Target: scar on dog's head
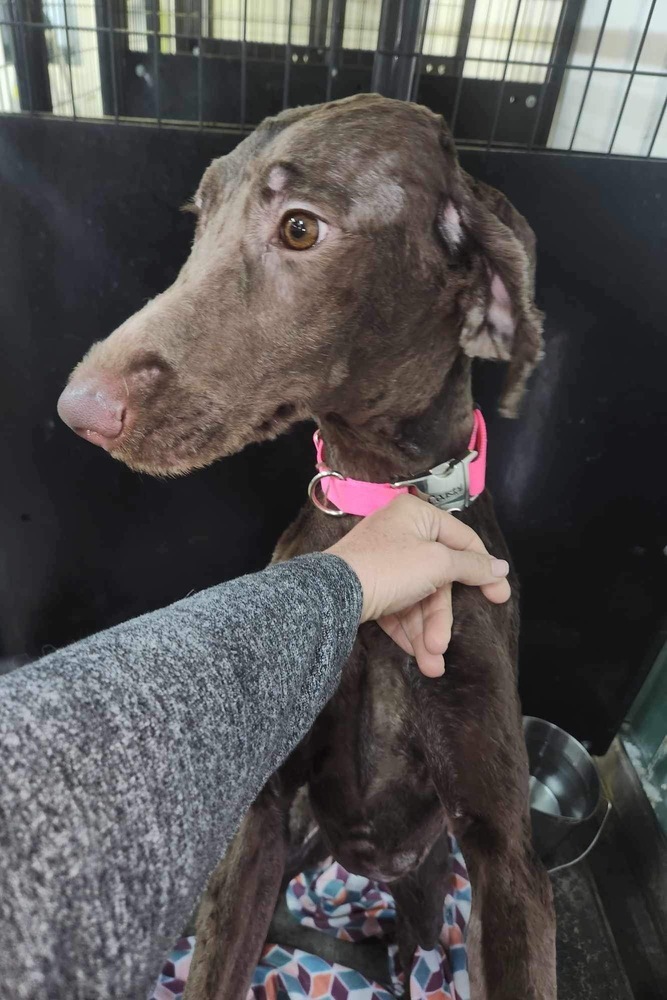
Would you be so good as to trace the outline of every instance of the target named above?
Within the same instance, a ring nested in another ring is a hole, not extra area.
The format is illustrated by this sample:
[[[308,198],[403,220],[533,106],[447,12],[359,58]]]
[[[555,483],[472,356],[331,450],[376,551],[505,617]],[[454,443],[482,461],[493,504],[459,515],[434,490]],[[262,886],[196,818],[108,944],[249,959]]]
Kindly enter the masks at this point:
[[[416,417],[436,395],[459,354],[501,360],[510,363],[500,411],[515,414],[527,379],[541,352],[541,315],[533,303],[534,243],[530,227],[502,195],[468,177],[459,166],[451,136],[442,118],[419,106],[369,94],[331,103],[287,111],[263,123],[230,154],[214,161],[205,173],[189,208],[198,216],[192,250],[175,283],[92,348],[73,373],[58,408],[67,424],[134,468],[158,474],[183,473],[237,451],[250,442],[272,438],[297,421],[322,413],[344,414],[349,424],[372,426],[374,421]]]

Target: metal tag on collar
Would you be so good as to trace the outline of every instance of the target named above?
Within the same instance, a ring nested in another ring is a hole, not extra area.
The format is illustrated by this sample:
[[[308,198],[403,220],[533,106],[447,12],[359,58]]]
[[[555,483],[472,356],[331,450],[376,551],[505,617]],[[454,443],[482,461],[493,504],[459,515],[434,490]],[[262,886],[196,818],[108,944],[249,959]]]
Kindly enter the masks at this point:
[[[469,487],[469,466],[479,453],[473,450],[468,452],[461,460],[449,460],[413,478],[392,482],[395,487],[413,486],[426,495],[428,501],[440,509],[451,511],[460,511],[469,506],[475,498],[470,496]]]

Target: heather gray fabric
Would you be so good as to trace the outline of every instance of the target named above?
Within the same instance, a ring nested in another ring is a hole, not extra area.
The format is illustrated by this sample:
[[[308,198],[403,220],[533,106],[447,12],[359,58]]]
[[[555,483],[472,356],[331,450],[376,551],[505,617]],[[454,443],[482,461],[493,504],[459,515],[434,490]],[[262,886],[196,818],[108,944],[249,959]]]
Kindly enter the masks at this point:
[[[316,553],[222,585],[92,637],[0,678],[0,993],[15,1000],[133,1000],[145,997],[160,970],[162,957],[180,931],[244,813],[269,776],[303,736],[336,687],[340,670],[352,647],[361,611],[361,588],[353,571],[337,557]]]

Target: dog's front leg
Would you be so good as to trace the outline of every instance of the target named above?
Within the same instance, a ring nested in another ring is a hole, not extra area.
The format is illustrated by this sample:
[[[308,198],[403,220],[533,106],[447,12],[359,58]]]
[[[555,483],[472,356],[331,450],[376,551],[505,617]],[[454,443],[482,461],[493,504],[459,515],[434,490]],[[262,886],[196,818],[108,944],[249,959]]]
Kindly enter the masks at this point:
[[[417,870],[391,883],[391,889],[396,905],[396,941],[400,963],[405,975],[405,1000],[410,1000],[410,972],[417,945],[427,951],[435,948],[440,936],[443,920],[443,905],[451,877],[449,839],[445,831],[436,841],[429,853]]]
[[[528,769],[519,708],[510,670],[501,664],[483,674],[495,680],[472,705],[462,683],[458,691],[456,659],[449,657],[447,680],[437,687],[422,679],[416,680],[418,713],[429,771],[469,868],[472,886],[472,914],[467,943],[473,1000],[556,1000],[555,919],[550,878],[532,849],[528,803]],[[474,673],[476,664],[470,659],[459,670]]]
[[[556,1000],[555,925],[551,885],[546,871],[534,856],[528,839],[500,849],[492,845],[497,836],[491,828],[474,823],[467,833],[459,836],[471,879],[473,900],[471,922],[467,941],[473,1000]]]
[[[185,992],[185,1000],[242,1000],[247,996],[253,972],[257,964],[278,896],[288,850],[288,812],[292,799],[281,791],[279,777],[273,777],[265,787],[249,811],[223,859],[212,874],[199,908],[196,926],[196,944]]]

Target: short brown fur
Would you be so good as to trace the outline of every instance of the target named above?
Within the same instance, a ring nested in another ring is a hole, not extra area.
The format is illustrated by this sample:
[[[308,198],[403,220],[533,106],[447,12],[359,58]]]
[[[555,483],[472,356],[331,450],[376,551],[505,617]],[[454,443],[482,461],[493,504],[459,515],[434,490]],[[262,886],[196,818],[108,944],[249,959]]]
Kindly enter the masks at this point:
[[[416,105],[363,95],[340,102],[290,111],[266,121],[233,152],[208,167],[195,200],[199,222],[192,252],[175,283],[90,352],[72,378],[102,372],[125,378],[129,402],[126,426],[112,454],[133,468],[159,474],[183,473],[282,432],[298,420],[316,418],[326,442],[328,463],[347,475],[381,481],[411,474],[465,451],[472,424],[470,357],[477,355],[509,361],[501,411],[513,416],[541,349],[541,315],[534,305],[534,237],[526,222],[501,194],[469,178],[460,168],[450,134],[441,118]],[[391,880],[398,907],[398,942],[405,960],[418,944],[429,948],[437,936],[449,875],[446,831],[461,843],[473,881],[473,920],[468,942],[475,1000],[555,1000],[554,918],[549,878],[531,848],[527,766],[516,681],[518,614],[516,597],[506,606],[489,605],[476,589],[456,588],[454,598],[455,625],[443,679],[427,680],[374,623],[363,626],[337,692],[307,738],[259,796],[222,864],[213,875],[199,917],[197,947],[186,995],[189,1000],[244,1000],[286,867],[303,859],[290,853],[289,814],[295,794],[304,785],[325,849],[352,871]],[[276,560],[327,547],[356,522],[352,517],[332,520],[308,505],[277,545]],[[281,211],[296,204],[310,208],[331,226],[325,240],[309,251],[290,252],[275,238]],[[486,492],[462,516],[497,557],[508,554]]]

